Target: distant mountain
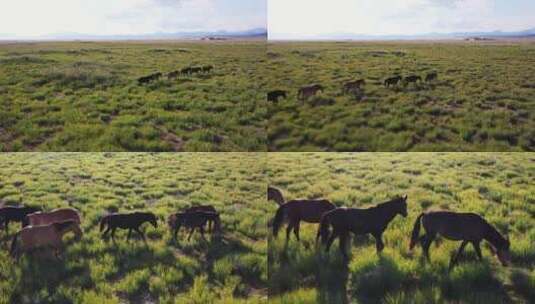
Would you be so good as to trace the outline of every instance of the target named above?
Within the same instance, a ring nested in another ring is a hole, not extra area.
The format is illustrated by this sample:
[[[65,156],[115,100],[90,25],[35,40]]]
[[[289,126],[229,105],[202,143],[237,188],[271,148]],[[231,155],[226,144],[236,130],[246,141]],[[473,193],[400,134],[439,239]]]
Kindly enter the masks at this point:
[[[421,40],[444,39],[454,39],[483,38],[489,39],[498,38],[526,38],[535,37],[535,28],[514,32],[492,31],[494,32],[464,32],[442,33],[431,33],[412,35],[373,35],[349,33],[336,33],[317,35],[312,35],[306,36],[287,34],[270,34],[270,39],[291,40]]]
[[[31,40],[161,40],[184,39],[214,39],[214,40],[229,39],[267,38],[267,30],[264,28],[256,28],[242,31],[227,31],[223,30],[217,31],[205,31],[185,32],[163,33],[156,33],[133,35],[95,35],[75,33],[59,33],[35,37],[19,37],[12,35],[0,35],[1,40],[3,36],[10,39]]]

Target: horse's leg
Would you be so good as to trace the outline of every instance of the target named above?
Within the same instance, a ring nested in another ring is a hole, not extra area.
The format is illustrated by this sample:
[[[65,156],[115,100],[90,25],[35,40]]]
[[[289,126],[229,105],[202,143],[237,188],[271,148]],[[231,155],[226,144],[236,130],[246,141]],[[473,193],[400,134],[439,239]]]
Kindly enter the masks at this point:
[[[483,260],[480,246],[480,242],[478,241],[475,241],[471,242],[475,250],[478,257],[479,261],[482,261]]]
[[[111,237],[114,243],[115,241],[115,237],[116,227],[115,227],[111,229]]]
[[[294,226],[293,230],[296,237],[297,241],[300,241],[299,233],[300,227],[300,221],[297,221]]]
[[[108,237],[107,236],[107,235],[110,231],[111,229],[109,225],[106,230],[102,233],[102,238]]]
[[[427,233],[423,236],[422,237],[422,249],[427,260],[428,261],[430,261],[429,248],[435,237],[435,236],[436,235]]]
[[[204,228],[204,226],[200,226],[199,231],[200,229],[201,236],[203,240],[207,241],[204,234],[205,233]]]
[[[338,231],[334,231],[333,229],[333,232],[329,238],[326,245],[326,252],[329,252],[330,248],[336,237],[340,236],[339,235]]]
[[[457,253],[456,254],[452,259],[450,263],[449,270],[451,270],[457,262],[459,255],[462,254],[463,251],[468,242],[469,241],[464,240],[459,248]]]
[[[127,241],[129,241],[131,237],[132,229],[133,228],[129,228],[127,237]]]
[[[133,228],[142,238],[145,243],[146,241],[146,239],[144,234],[140,229],[139,227],[135,227],[137,228]]]
[[[371,235],[373,235],[376,241],[376,251],[379,255],[381,253],[385,246],[382,240],[382,233],[374,233]]]
[[[349,260],[349,258],[346,249],[347,245],[346,247],[347,241],[349,236],[347,232],[343,233],[342,232],[339,236],[339,248],[342,255],[345,261]]]
[[[193,234],[195,227],[192,227],[188,236],[187,240],[189,241],[191,238]]]
[[[294,225],[295,225],[295,222],[293,220],[289,222],[287,226],[286,233],[286,244],[288,244],[290,238],[290,234],[292,230]]]

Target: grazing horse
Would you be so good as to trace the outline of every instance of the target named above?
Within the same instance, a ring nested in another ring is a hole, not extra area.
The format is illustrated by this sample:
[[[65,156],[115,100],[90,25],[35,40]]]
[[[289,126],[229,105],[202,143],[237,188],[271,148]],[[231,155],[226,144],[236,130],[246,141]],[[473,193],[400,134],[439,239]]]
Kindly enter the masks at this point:
[[[414,83],[421,82],[422,80],[422,78],[420,76],[416,75],[411,75],[404,78],[404,82],[406,85],[410,83]]]
[[[63,208],[59,209],[56,209],[49,212],[38,212],[27,215],[24,221],[24,225],[38,226],[41,225],[47,225],[51,224],[55,222],[60,222],[69,220],[73,220],[79,224],[81,223],[79,212],[75,209],[71,208]]]
[[[127,240],[129,240],[131,236],[132,230],[136,231],[143,239],[145,241],[146,241],[145,237],[143,233],[140,229],[140,227],[143,223],[148,222],[152,224],[156,229],[157,225],[157,218],[153,213],[149,212],[134,212],[132,213],[115,213],[107,215],[102,218],[100,222],[100,232],[102,232],[106,226],[107,228],[102,235],[103,239],[111,231],[111,237],[113,241],[114,239],[115,232],[117,228],[128,229],[128,235]]]
[[[361,79],[357,80],[348,82],[343,85],[343,91],[342,89],[343,94],[346,94],[351,92],[355,92],[359,90],[360,90],[362,85],[365,85],[365,81],[364,79]]]
[[[267,93],[267,100],[273,102],[278,102],[278,100],[280,97],[285,98],[287,98],[287,92],[283,90],[275,90]]]
[[[211,205],[199,205],[201,206],[196,206],[190,207],[183,211],[186,213],[190,213],[198,211],[207,212],[218,213],[215,208]],[[214,221],[210,219],[209,221],[208,219],[208,231],[211,232],[213,231],[214,227]]]
[[[204,229],[207,223],[211,221],[215,223],[215,231],[221,232],[221,222],[219,214],[215,212],[195,211],[193,212],[187,212],[177,213],[173,214],[168,217],[168,224],[173,234],[173,239],[176,240],[178,232],[182,226],[190,228],[190,232],[187,240],[189,241],[191,238],[195,229],[199,230],[203,239],[205,239],[204,233],[205,231]]]
[[[314,84],[312,85],[306,86],[299,89],[298,92],[298,98],[303,101],[306,100],[312,96],[316,95],[318,91],[323,91],[324,89],[324,87],[322,85],[318,84]]]
[[[191,74],[191,67],[184,67],[186,68],[182,68],[180,71],[180,74],[184,75],[188,75]]]
[[[387,202],[379,204],[373,207],[365,209],[349,208],[338,208],[328,212],[322,216],[317,236],[317,240],[321,237],[322,244],[326,245],[326,252],[328,252],[335,238],[339,238],[340,251],[347,261],[348,256],[345,248],[350,231],[357,235],[370,234],[375,238],[377,254],[383,250],[384,246],[382,239],[382,235],[391,221],[399,214],[406,218],[407,214],[407,195],[395,198]],[[329,225],[332,227],[332,233],[330,233]]]
[[[41,211],[43,209],[36,207],[23,206],[21,207],[10,206],[0,207],[0,228],[3,224],[6,233],[9,233],[9,223],[13,221],[14,222],[21,222],[21,228],[24,227],[24,220],[26,216],[35,212]]]
[[[206,65],[208,66],[202,66],[201,69],[202,73],[209,73],[215,68],[211,65]]]
[[[311,223],[319,223],[322,215],[326,212],[336,208],[336,206],[327,200],[291,200],[281,205],[277,211],[273,223],[273,235],[276,237],[285,219],[289,222],[286,231],[286,243],[288,243],[292,229],[293,229],[296,239],[300,241],[299,233],[300,221]]]
[[[437,72],[431,72],[427,74],[425,78],[425,81],[428,82],[435,80],[439,77],[438,76]]]
[[[141,77],[138,80],[138,85],[142,85],[157,80],[162,77],[162,73],[160,72],[158,72],[147,76]]]
[[[268,185],[267,192],[267,200],[272,200],[276,202],[279,206],[283,205],[285,201],[281,192],[279,189],[269,186]]]
[[[180,74],[180,71],[176,70],[177,71],[173,71],[167,74],[167,77],[169,80],[178,78]]]
[[[411,237],[410,250],[414,248],[418,242],[421,244],[426,259],[430,262],[429,249],[431,244],[438,234],[448,239],[458,241],[462,241],[457,253],[450,262],[450,270],[454,267],[460,254],[461,254],[468,243],[472,244],[480,261],[482,260],[482,256],[480,246],[481,241],[485,240],[491,244],[493,253],[496,254],[503,266],[507,266],[510,260],[510,244],[509,240],[505,238],[491,225],[482,217],[473,213],[458,213],[446,211],[435,211],[433,212],[421,213],[417,218],[415,222]],[[422,224],[426,232],[423,236],[419,237],[420,227]]]
[[[402,77],[398,75],[398,76],[391,77],[384,80],[384,86],[388,88],[389,86],[393,85],[397,85],[402,79]]]
[[[68,220],[69,221],[58,222],[47,225],[37,226],[28,226],[19,231],[13,238],[10,251],[11,256],[18,260],[23,253],[31,251],[31,250],[43,247],[53,247],[56,258],[59,258],[59,252],[63,246],[62,238],[65,234],[71,231],[76,235],[77,240],[81,239],[83,233],[76,221]],[[20,237],[21,245],[17,245],[17,241]]]

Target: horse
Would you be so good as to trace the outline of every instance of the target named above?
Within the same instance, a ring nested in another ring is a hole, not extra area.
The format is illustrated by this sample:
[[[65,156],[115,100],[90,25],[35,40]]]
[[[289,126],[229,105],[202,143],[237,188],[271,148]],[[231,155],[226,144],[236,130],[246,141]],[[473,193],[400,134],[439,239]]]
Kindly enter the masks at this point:
[[[406,85],[410,83],[414,83],[421,82],[422,80],[422,78],[420,76],[416,75],[411,75],[404,78],[404,82]]]
[[[438,76],[437,72],[431,72],[427,74],[425,78],[425,81],[428,82],[435,80],[439,77]]]
[[[268,185],[267,192],[267,200],[272,200],[276,202],[279,206],[283,205],[285,201],[284,200],[283,196],[280,190],[276,188],[269,186]]]
[[[59,252],[63,246],[62,238],[65,234],[71,231],[76,235],[77,240],[81,239],[83,233],[76,221],[72,220],[66,220],[68,221],[56,222],[48,225],[34,226],[28,226],[19,231],[12,239],[10,253],[17,261],[23,253],[42,247],[53,247],[55,255],[59,260]],[[17,241],[20,237],[21,243],[20,247],[17,245]]]
[[[146,242],[145,236],[140,229],[140,227],[143,223],[148,222],[152,224],[157,229],[157,218],[153,213],[149,212],[134,212],[132,213],[115,213],[107,215],[102,218],[100,222],[100,232],[102,232],[106,226],[107,228],[102,235],[102,238],[105,238],[110,231],[112,240],[116,240],[114,238],[115,232],[117,228],[128,229],[128,235],[127,240],[129,240],[131,236],[132,230],[136,231]]]
[[[138,80],[138,84],[141,85],[148,83],[149,83],[152,81],[158,80],[162,75],[161,71],[147,76],[141,77]]]
[[[279,102],[278,101],[280,97],[285,98],[287,98],[287,92],[283,90],[275,90],[267,93],[267,101],[275,102]]]
[[[215,208],[211,205],[199,205],[201,206],[196,206],[190,207],[183,211],[186,213],[190,213],[194,212],[199,211],[207,212],[218,213]],[[214,228],[214,220],[210,220],[212,219],[208,220],[208,228],[209,232],[212,232]]]
[[[180,74],[185,75],[190,75],[191,73],[191,67],[184,67],[186,68],[182,68],[180,71]]]
[[[204,228],[209,221],[213,221],[215,225],[215,231],[221,232],[221,222],[219,214],[214,212],[195,211],[193,212],[185,212],[177,213],[173,214],[168,217],[168,223],[169,227],[172,231],[173,235],[173,239],[176,240],[178,232],[182,226],[190,228],[190,232],[187,240],[189,241],[191,238],[195,229],[199,230],[203,239],[205,239],[204,232],[205,232]]]
[[[291,200],[281,205],[276,212],[273,222],[273,234],[276,238],[285,218],[289,222],[286,231],[286,243],[288,243],[292,229],[293,229],[296,239],[300,241],[299,233],[300,223],[302,221],[310,223],[319,223],[323,214],[328,211],[335,209],[337,207],[329,201],[324,199],[320,200]]]
[[[397,85],[402,79],[402,77],[398,75],[399,76],[395,76],[385,79],[384,82],[384,86],[388,88],[391,85]]]
[[[303,101],[306,100],[312,96],[316,95],[318,91],[323,91],[324,89],[324,87],[322,85],[318,84],[308,85],[310,86],[301,87],[298,91],[298,98]]]
[[[343,85],[343,91],[342,89],[343,94],[348,94],[346,93],[354,92],[358,90],[360,90],[362,85],[365,85],[365,81],[364,79],[361,79],[357,80],[348,82]]]
[[[11,206],[0,207],[0,228],[3,223],[6,233],[9,233],[9,223],[13,221],[14,222],[21,222],[21,228],[25,227],[24,220],[27,215],[37,212],[41,211],[42,209],[38,207],[23,206],[19,207]]]
[[[169,80],[178,78],[180,74],[180,71],[176,70],[177,71],[173,71],[167,74],[167,77]]]
[[[410,251],[420,242],[426,259],[430,262],[429,249],[431,244],[435,239],[437,234],[442,236],[449,240],[462,241],[457,253],[450,262],[450,270],[454,267],[460,254],[461,254],[468,243],[471,243],[475,250],[479,260],[482,261],[482,256],[480,246],[481,241],[485,240],[491,244],[491,251],[496,255],[503,266],[507,266],[510,261],[510,241],[502,236],[499,232],[482,217],[474,213],[459,213],[447,211],[432,211],[434,212],[421,213],[415,221],[411,236]],[[423,236],[419,237],[420,227],[422,224],[426,232]]]
[[[79,213],[76,209],[70,208],[59,208],[61,209],[56,209],[49,212],[38,212],[27,215],[23,222],[25,226],[29,225],[33,226],[46,225],[51,224],[55,222],[60,222],[68,220],[72,220],[81,225],[81,222]]]
[[[202,73],[209,73],[215,68],[211,65],[206,65],[208,66],[202,66],[201,69]]]
[[[322,245],[326,245],[326,252],[329,252],[331,245],[338,236],[340,249],[345,260],[349,259],[345,248],[350,231],[357,235],[370,234],[375,238],[376,244],[376,250],[378,254],[384,249],[384,244],[382,240],[382,235],[391,221],[399,214],[406,218],[407,214],[407,195],[401,197],[397,197],[391,200],[366,209],[348,208],[338,208],[325,213],[321,219],[316,239],[316,243],[321,236]],[[333,228],[330,234],[329,226]]]

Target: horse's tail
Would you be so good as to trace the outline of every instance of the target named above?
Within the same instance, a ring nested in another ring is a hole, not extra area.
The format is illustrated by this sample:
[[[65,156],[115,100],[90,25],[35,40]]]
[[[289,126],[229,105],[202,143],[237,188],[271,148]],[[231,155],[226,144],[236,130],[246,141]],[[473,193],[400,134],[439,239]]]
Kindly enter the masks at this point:
[[[17,245],[17,241],[19,237],[20,233],[20,231],[15,234],[11,243],[10,250],[10,254],[13,258],[15,255],[14,256],[16,249]]]
[[[329,236],[329,227],[330,223],[329,219],[330,215],[329,212],[325,212],[321,217],[320,223],[317,234],[316,238],[316,242],[318,242],[318,241],[321,236],[321,240],[322,244],[326,244],[327,240]]]
[[[421,221],[422,216],[423,218],[424,213],[421,213],[417,218],[414,224],[414,226],[412,232],[410,245],[409,249],[412,250],[415,246],[418,240],[420,231]]]
[[[102,232],[107,224],[108,222],[108,216],[105,216],[101,219],[100,224],[100,232]]]
[[[278,208],[272,224],[273,226],[273,234],[276,238],[278,233],[278,232],[283,222],[285,217],[286,209],[287,205],[285,203]]]

